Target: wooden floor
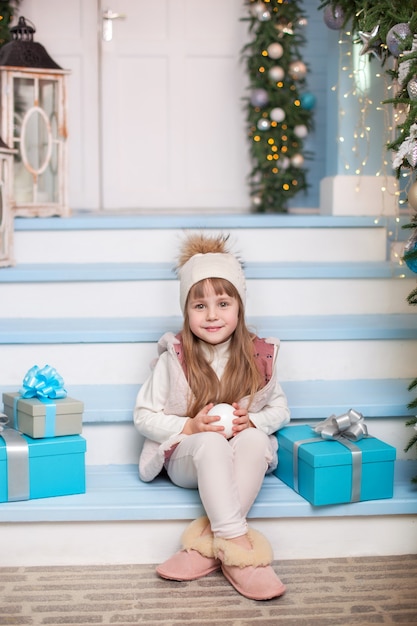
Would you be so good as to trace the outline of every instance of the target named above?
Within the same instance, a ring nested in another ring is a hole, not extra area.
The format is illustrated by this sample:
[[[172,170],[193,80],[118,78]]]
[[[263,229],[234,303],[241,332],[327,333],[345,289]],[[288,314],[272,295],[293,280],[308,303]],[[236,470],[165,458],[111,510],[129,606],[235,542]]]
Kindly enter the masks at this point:
[[[252,601],[242,597],[230,586],[221,573],[216,573],[198,581],[179,583],[162,580],[155,574],[153,565],[135,565],[71,567],[0,568],[0,625],[73,625],[77,624],[126,625],[137,624],[151,626],[155,624],[170,626],[186,624],[204,626],[219,624],[234,626],[257,624],[261,625],[310,626],[337,626],[383,624],[417,625],[417,554],[408,556],[286,561],[274,564],[274,568],[287,586],[287,592],[283,597],[265,602]]]

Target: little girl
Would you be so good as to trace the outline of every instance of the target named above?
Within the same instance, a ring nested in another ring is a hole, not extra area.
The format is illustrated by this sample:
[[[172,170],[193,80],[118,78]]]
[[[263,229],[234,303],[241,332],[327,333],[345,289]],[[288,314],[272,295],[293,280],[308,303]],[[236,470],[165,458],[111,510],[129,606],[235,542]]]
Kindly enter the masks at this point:
[[[181,581],[196,579],[221,568],[223,574],[239,593],[251,599],[264,600],[282,595],[286,589],[270,565],[273,558],[271,546],[262,534],[248,527],[247,515],[261,487],[266,472],[273,470],[277,464],[277,441],[273,433],[290,421],[286,398],[277,379],[276,364],[279,340],[262,340],[248,331],[244,315],[246,284],[241,262],[227,250],[227,236],[210,237],[192,234],[183,243],[177,270],[180,281],[180,302],[184,317],[183,330],[177,335],[166,333],[159,342],[159,356],[152,373],[138,392],[134,414],[135,426],[145,438],[139,462],[139,476],[144,482],[154,479],[164,467],[171,481],[182,488],[198,488],[206,516],[193,521],[183,534],[181,550],[156,569],[162,578]],[[218,415],[209,415],[210,410],[216,403],[228,403],[234,407],[233,436],[227,440]]]

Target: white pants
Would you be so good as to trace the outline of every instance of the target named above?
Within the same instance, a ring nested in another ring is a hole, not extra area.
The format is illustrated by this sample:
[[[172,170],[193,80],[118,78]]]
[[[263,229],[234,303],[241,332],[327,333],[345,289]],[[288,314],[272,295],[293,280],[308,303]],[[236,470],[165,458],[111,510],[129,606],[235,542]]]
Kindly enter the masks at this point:
[[[271,456],[271,447],[268,436],[257,428],[248,428],[229,440],[214,432],[199,433],[188,436],[181,441],[173,453],[167,464],[168,475],[174,484],[186,488],[198,488],[200,496],[214,535],[225,538],[234,538],[247,533],[247,524],[246,517],[261,487]]]

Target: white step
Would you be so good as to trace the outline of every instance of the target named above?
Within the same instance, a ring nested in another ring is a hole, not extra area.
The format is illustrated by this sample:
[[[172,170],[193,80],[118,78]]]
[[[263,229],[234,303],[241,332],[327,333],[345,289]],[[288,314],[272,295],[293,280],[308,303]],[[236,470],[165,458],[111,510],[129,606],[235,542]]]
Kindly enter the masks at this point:
[[[187,216],[118,216],[77,213],[67,220],[48,218],[39,221],[16,219],[15,254],[18,263],[44,263],[149,262],[164,261],[174,264],[178,251],[178,245],[186,231],[204,231],[212,234],[229,233],[232,249],[240,255],[245,262],[263,261],[300,262],[320,261],[324,262],[361,261],[381,261],[387,259],[387,238],[396,238],[398,231],[394,219],[351,218],[320,216],[261,215]]]
[[[108,264],[100,265],[62,265],[20,266],[0,271],[2,303],[0,317],[121,317],[148,317],[154,315],[180,315],[179,300],[179,284],[170,268],[158,265]],[[246,311],[248,316],[275,315],[289,315],[407,313],[410,308],[406,299],[416,282],[408,268],[398,268],[387,262],[378,263],[308,264],[248,265],[246,269],[248,293]]]
[[[95,383],[141,383],[148,374],[149,365],[156,355],[155,343],[166,330],[179,331],[181,323],[180,318],[123,319],[92,318],[82,319],[0,319],[0,340],[3,344],[0,365],[0,382],[5,383],[20,384],[24,370],[35,364],[41,365],[48,363],[57,368],[68,384]],[[414,376],[417,350],[417,318],[408,314],[387,316],[296,316],[272,318],[249,318],[249,323],[262,336],[282,339],[278,370],[281,380],[384,378],[406,378]]]
[[[28,345],[5,345],[1,349],[0,373],[2,384],[11,384],[19,386],[26,370],[35,364],[42,366],[48,363],[59,371],[68,384],[94,383],[113,384],[121,383],[140,384],[150,372],[150,364],[156,356],[155,344],[113,343],[60,344]],[[417,340],[369,341],[284,342],[281,344],[278,371],[281,380],[292,380],[380,378],[410,378],[414,376],[417,350]]]

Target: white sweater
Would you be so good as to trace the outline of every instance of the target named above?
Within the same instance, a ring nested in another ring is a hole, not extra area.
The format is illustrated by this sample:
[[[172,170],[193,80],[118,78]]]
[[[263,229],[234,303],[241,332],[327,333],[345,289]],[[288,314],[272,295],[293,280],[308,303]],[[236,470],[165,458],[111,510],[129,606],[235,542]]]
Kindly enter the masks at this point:
[[[142,480],[152,480],[162,469],[165,452],[187,435],[181,434],[187,419],[186,411],[188,384],[175,350],[178,341],[172,333],[168,333],[161,338],[158,347],[160,355],[151,374],[142,386],[137,396],[134,412],[134,422],[137,429],[146,438],[139,464],[139,469]],[[286,397],[278,381],[276,372],[279,341],[274,339],[266,340],[274,345],[274,361],[272,377],[268,384],[256,394],[249,413],[249,417],[253,424],[268,435],[271,435],[289,422],[290,416]],[[209,349],[204,347],[211,366],[220,380],[228,359],[229,341]],[[248,397],[236,400],[243,407],[248,404]],[[271,445],[276,449],[276,437],[271,437]]]

